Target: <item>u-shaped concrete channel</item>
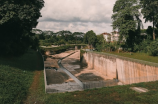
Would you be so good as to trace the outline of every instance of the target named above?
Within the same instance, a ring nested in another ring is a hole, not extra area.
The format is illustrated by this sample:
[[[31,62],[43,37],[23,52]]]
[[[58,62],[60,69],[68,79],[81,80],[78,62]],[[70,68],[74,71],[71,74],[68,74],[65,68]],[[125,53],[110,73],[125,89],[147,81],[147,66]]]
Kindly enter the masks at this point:
[[[74,51],[73,53],[72,53],[65,57],[60,59],[58,62],[58,64],[60,68],[61,69],[66,73],[78,84],[79,84],[80,87],[81,85],[82,89],[84,87],[83,83],[79,80],[72,74],[65,68],[63,66],[61,63],[62,60],[67,57],[75,53]]]
[[[112,80],[107,80],[109,81],[103,80],[103,78],[99,76],[98,75],[98,74],[93,71],[86,68],[84,69],[81,68],[82,71],[84,71],[80,73],[80,72],[75,71],[76,67],[75,65],[72,65],[77,63],[73,63],[77,56],[79,59],[78,52],[80,51],[74,51],[76,52],[72,52],[68,54],[67,55],[67,56],[60,58],[57,63],[59,67],[57,71],[56,70],[57,74],[59,72],[63,72],[69,76],[71,80],[72,79],[74,80],[72,81],[64,82],[60,84],[51,84],[47,85],[47,80],[44,81],[46,82],[45,86],[46,92],[51,93],[56,93],[77,91],[81,91],[85,89],[99,88],[108,86],[112,86],[117,84],[117,82]],[[90,76],[89,75],[89,74],[88,74],[84,76],[82,76],[82,74],[85,75],[82,73],[88,73],[86,72],[90,73]],[[77,72],[77,74],[78,75],[74,74],[74,70],[76,74]],[[82,79],[86,78],[86,80],[84,80]],[[46,79],[46,75],[45,78]]]
[[[44,70],[45,80],[45,89],[46,93],[55,93],[70,92],[77,91],[81,91],[83,90],[82,83],[81,81],[80,81],[74,76],[66,69],[63,67],[61,63],[62,59],[64,59],[69,56],[75,53],[76,52],[71,52],[70,54],[65,57],[62,58],[58,60],[58,63],[59,67],[57,71],[57,73],[60,72],[64,72],[71,77],[71,79],[75,80],[73,81],[75,82],[71,81],[73,82],[70,81],[59,84],[50,84],[48,85],[46,77],[47,76],[46,74],[46,70]]]

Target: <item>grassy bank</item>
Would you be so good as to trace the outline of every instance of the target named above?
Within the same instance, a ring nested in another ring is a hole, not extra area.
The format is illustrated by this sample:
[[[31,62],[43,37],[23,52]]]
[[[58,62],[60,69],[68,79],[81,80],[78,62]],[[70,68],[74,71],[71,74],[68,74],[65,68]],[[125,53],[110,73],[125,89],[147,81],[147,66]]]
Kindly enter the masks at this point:
[[[26,97],[28,93],[28,90],[31,84],[33,79],[35,69],[36,70],[42,70],[36,68],[37,66],[37,62],[41,56],[40,57],[39,53],[31,50],[30,49],[27,53],[20,57],[10,57],[4,58],[6,57],[0,57],[0,104],[14,104],[12,103],[18,104],[22,102]]]
[[[151,62],[158,63],[158,56],[151,56],[145,53],[130,53],[132,54],[125,52],[119,52],[121,53],[115,52],[105,52],[108,53],[113,54],[126,57],[137,59]]]
[[[147,83],[142,83],[130,85],[120,86],[109,87],[96,89],[94,89],[78,92],[80,91],[68,93],[54,94],[50,94],[47,98],[45,102],[47,104],[157,104],[158,102],[158,82],[149,82]],[[149,92],[143,93],[139,93],[134,91],[129,88],[132,87],[136,87],[134,86],[146,88],[150,91]]]
[[[40,79],[40,83],[38,87],[38,90],[35,91],[30,98],[35,99],[34,102],[30,102],[34,100],[29,100],[30,103],[27,104],[34,104],[35,102],[39,104],[157,104],[158,100],[158,81],[154,82],[142,83],[129,85],[117,86],[94,89],[91,89],[83,91],[69,92],[63,93],[45,94],[44,92],[43,75],[41,75],[39,81]],[[150,91],[149,92],[143,93],[139,93],[134,91],[129,88],[132,87],[141,87],[146,88]]]

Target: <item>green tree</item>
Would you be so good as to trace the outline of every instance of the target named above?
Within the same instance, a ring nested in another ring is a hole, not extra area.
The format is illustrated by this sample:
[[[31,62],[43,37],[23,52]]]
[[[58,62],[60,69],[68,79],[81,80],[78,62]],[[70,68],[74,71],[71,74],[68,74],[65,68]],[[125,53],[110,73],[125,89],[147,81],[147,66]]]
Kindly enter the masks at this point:
[[[104,50],[105,46],[104,48],[104,45],[106,41],[105,42],[104,38],[102,34],[101,35],[97,35],[96,48],[99,52],[100,51]]]
[[[32,39],[31,37],[35,34],[32,34],[32,28],[36,27],[37,23],[37,19],[41,16],[40,11],[44,4],[43,0],[5,0],[1,0],[0,3],[0,50],[1,48],[0,54],[3,55],[19,55],[25,53],[27,50],[32,44]]]
[[[85,34],[84,39],[85,43],[87,44],[87,43],[92,47],[94,47],[96,42],[97,37],[95,33],[91,30],[92,31],[89,31]]]
[[[113,21],[112,25],[114,30],[117,29],[118,29],[120,35],[120,39],[118,40],[122,40],[124,37],[126,40],[127,45],[128,43],[128,47],[133,48],[134,44],[134,42],[138,39],[137,36],[138,36],[140,32],[140,28],[142,25],[142,23],[139,17],[140,17],[140,11],[139,13],[140,6],[138,2],[138,0],[117,0],[115,3],[114,7],[113,8],[113,13],[112,17],[111,17]]]
[[[145,22],[149,22],[147,21],[152,22],[153,22],[153,40],[155,40],[155,28],[154,28],[158,23],[158,0],[140,0],[140,3],[142,7],[142,10],[141,11],[144,16],[145,20]]]
[[[74,41],[77,41],[75,43],[81,44],[83,41],[84,33],[82,32],[75,32],[72,34],[74,38]]]
[[[153,56],[158,56],[158,40],[155,40],[149,43],[151,44],[147,46],[148,53]]]

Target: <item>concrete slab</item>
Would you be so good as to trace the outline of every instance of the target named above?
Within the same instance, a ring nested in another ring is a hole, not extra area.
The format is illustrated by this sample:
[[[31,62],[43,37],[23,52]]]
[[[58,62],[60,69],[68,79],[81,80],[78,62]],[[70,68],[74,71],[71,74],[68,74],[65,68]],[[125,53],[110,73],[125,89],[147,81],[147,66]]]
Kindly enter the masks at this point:
[[[47,86],[47,92],[50,93],[58,93],[61,92],[59,93],[64,92],[69,92],[78,91],[82,91],[83,89],[75,82],[67,82],[69,83],[55,84],[54,84]]]
[[[140,87],[131,87],[129,88],[135,91],[141,93],[150,91],[148,89]]]

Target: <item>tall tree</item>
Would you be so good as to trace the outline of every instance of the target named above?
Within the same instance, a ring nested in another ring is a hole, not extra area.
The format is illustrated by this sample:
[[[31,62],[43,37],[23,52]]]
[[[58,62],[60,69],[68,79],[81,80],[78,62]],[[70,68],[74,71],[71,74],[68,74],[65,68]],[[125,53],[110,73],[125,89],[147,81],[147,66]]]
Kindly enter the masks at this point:
[[[147,21],[153,22],[153,40],[155,40],[155,28],[154,28],[158,23],[158,0],[140,0],[140,3],[142,7],[142,10],[141,11],[144,16],[145,20],[145,22],[149,22]]]
[[[117,0],[115,3],[115,4],[113,8],[113,13],[112,17],[111,17],[113,21],[112,25],[114,30],[117,29],[118,29],[120,36],[121,39],[119,40],[122,40],[122,38],[125,38],[128,45],[128,47],[133,47],[134,43],[134,41],[135,41],[139,31],[140,31],[140,28],[142,24],[140,18],[139,19],[140,15],[140,11],[139,13],[140,6],[138,0]]]
[[[42,0],[1,0],[0,3],[0,50],[1,48],[0,54],[3,55],[18,55],[22,54],[27,51],[27,50],[30,46],[32,43],[32,38],[31,38],[34,34],[30,33],[32,32],[32,28],[36,27],[37,23],[38,23],[37,20],[41,15],[40,11],[41,9],[44,5],[44,1]]]
[[[87,43],[92,47],[94,47],[96,42],[97,38],[96,34],[91,30],[92,31],[88,31],[84,36],[84,40],[86,44]]]

